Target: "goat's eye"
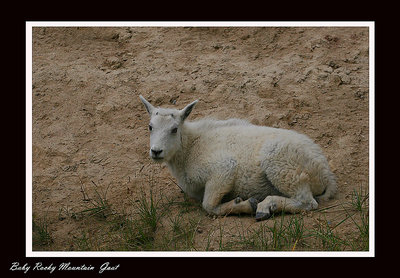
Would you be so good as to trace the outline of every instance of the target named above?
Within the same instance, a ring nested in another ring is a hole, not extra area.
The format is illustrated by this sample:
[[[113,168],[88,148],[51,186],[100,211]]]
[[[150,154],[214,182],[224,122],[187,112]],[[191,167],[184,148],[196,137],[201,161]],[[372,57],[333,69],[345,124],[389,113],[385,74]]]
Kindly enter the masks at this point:
[[[149,125],[148,129],[149,127],[149,131],[153,131],[151,130],[153,129],[151,125]]]
[[[178,128],[173,128],[171,131],[172,135],[173,134],[177,133]]]

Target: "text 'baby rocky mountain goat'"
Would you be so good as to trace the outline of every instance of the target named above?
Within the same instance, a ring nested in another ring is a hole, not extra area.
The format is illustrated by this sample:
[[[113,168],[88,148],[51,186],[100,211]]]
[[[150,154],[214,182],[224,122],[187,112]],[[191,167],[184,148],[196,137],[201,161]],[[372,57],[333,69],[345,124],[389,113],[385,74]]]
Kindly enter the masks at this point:
[[[320,147],[306,136],[290,130],[254,125],[244,120],[237,119],[217,120],[207,118],[194,121],[186,120],[198,100],[191,103],[181,110],[154,107],[145,98],[139,96],[150,115],[150,157],[157,162],[165,162],[181,188],[186,194],[202,202],[202,206],[208,213],[216,215],[238,214],[240,213],[255,214],[257,220],[267,219],[275,212],[284,212],[295,213],[316,209],[320,200],[326,200],[336,193],[336,180]]]

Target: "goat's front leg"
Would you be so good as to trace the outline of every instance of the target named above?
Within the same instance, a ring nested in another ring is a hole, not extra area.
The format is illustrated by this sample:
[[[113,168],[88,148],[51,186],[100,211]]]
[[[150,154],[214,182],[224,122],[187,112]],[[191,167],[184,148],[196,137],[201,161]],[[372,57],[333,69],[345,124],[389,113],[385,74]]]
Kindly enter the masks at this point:
[[[202,206],[208,213],[219,216],[231,214],[238,214],[243,213],[250,214],[255,213],[257,206],[257,200],[253,198],[250,198],[244,201],[239,197],[236,198],[228,202],[221,204],[221,201],[224,196],[232,190],[232,184],[215,184],[212,180],[206,184],[206,186]]]
[[[205,186],[205,190],[202,205],[203,207],[208,213],[216,215],[223,215],[245,213],[251,214],[255,212],[257,207],[257,201],[253,198],[244,201],[239,197],[236,198],[228,202],[221,204],[221,202],[224,196],[232,191],[234,186],[237,163],[235,159],[228,157],[229,158],[222,159],[213,165],[214,172],[210,177]]]
[[[243,213],[248,214],[252,214],[256,212],[256,210],[258,202],[255,198],[250,198],[246,200],[243,201],[242,198],[238,197],[228,202],[221,204],[215,208],[214,209],[214,214],[219,215],[238,214]]]

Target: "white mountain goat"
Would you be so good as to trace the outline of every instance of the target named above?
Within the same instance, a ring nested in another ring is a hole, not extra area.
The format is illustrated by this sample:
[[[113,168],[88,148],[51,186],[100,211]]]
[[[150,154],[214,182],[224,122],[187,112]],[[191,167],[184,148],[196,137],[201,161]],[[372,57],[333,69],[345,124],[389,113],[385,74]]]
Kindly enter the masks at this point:
[[[157,162],[165,162],[181,188],[188,195],[201,201],[204,209],[210,214],[221,215],[245,213],[250,214],[255,213],[256,220],[263,220],[268,218],[275,212],[285,211],[291,213],[316,209],[320,200],[325,200],[333,196],[336,190],[335,176],[330,169],[328,163],[319,146],[306,136],[289,130],[254,125],[244,120],[236,119],[222,120],[206,119],[190,122],[186,120],[195,105],[197,100],[180,110],[153,107],[147,100],[139,96],[150,115],[150,157]]]

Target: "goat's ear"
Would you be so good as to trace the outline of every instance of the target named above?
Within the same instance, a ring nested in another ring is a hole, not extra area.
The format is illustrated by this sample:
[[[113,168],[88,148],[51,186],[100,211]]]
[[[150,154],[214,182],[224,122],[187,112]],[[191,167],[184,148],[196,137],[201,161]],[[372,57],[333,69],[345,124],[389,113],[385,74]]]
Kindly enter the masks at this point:
[[[183,121],[187,118],[198,101],[199,100],[195,100],[195,101],[186,106],[185,108],[180,111],[181,120]]]
[[[142,102],[146,108],[146,109],[151,116],[151,114],[154,108],[141,94],[139,97]]]

